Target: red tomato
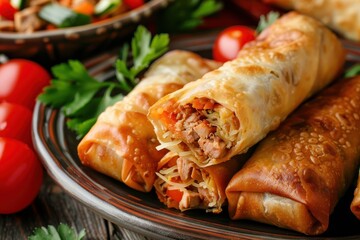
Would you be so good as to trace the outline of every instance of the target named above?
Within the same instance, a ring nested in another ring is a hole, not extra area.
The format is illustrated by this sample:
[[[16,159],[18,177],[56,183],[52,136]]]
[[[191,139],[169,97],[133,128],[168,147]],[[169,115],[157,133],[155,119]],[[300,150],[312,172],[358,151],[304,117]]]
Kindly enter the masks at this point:
[[[125,4],[131,8],[132,9],[138,8],[139,7],[143,5],[144,5],[144,0],[124,0]]]
[[[177,202],[180,202],[182,198],[183,194],[184,193],[177,189],[171,189],[173,190],[167,189],[166,191],[166,195],[172,199]]]
[[[21,105],[5,102],[0,102],[0,137],[13,138],[22,141],[26,143],[32,148],[31,130],[32,112],[27,108]]]
[[[14,20],[14,15],[17,11],[17,9],[16,9],[11,5],[10,0],[0,0],[0,16],[1,16],[9,20]]]
[[[12,59],[0,66],[0,101],[4,100],[10,102],[19,104],[27,107],[31,110],[33,109],[37,95],[41,92],[43,88],[49,84],[51,78],[49,73],[43,67],[36,63],[32,61],[23,59]]]
[[[11,214],[20,211],[30,205],[38,194],[43,180],[43,173],[42,166],[32,149],[27,146],[26,144],[14,139],[0,137],[0,214]]]
[[[255,39],[255,35],[256,35],[254,30],[245,26],[235,25],[237,26],[232,26],[225,29],[218,35],[215,41],[213,48],[213,59],[221,62],[225,62],[236,58],[237,55],[240,50],[246,43],[251,41]]]

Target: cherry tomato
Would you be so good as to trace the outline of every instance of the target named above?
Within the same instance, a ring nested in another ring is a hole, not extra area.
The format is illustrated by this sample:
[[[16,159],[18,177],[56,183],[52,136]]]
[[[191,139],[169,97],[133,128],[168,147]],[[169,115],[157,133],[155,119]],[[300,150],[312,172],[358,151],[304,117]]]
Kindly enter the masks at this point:
[[[17,140],[8,138],[0,138],[0,214],[11,214],[22,210],[31,204],[39,192],[43,179],[43,173],[42,166],[34,152],[28,145]]]
[[[19,104],[27,107],[31,110],[33,109],[37,95],[41,92],[43,88],[49,84],[51,78],[47,70],[35,62],[29,60],[23,59],[12,59],[0,66],[0,101],[4,100],[10,102]]]
[[[4,137],[13,138],[22,141],[26,143],[32,148],[31,130],[32,112],[27,108],[21,105],[7,102],[0,102],[0,137]]]
[[[177,202],[180,202],[182,198],[183,194],[184,193],[177,189],[167,189],[166,191],[166,195],[172,199]]]
[[[245,26],[235,25],[237,26],[232,26],[225,29],[218,35],[215,41],[213,48],[213,59],[221,62],[225,62],[236,58],[237,55],[241,48],[248,42],[254,40],[256,35],[254,30]]]
[[[131,8],[132,9],[138,8],[139,7],[143,5],[144,5],[144,0],[124,0],[125,4]]]
[[[17,11],[17,9],[16,9],[11,5],[10,0],[0,0],[0,15],[8,20],[14,20],[14,15]]]

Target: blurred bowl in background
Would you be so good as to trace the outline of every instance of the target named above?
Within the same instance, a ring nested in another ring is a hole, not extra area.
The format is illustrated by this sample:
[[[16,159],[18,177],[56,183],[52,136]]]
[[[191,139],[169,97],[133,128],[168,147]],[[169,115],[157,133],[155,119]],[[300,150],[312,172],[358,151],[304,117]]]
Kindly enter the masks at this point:
[[[61,29],[37,31],[29,34],[23,33],[18,33],[0,32],[0,52],[10,58],[23,58],[34,59],[40,62],[50,64],[56,63],[73,57],[80,58],[85,57],[93,53],[107,48],[111,45],[124,38],[134,31],[136,27],[150,17],[153,13],[162,8],[166,7],[171,0],[150,0],[142,6],[114,17],[102,21],[81,26]]]

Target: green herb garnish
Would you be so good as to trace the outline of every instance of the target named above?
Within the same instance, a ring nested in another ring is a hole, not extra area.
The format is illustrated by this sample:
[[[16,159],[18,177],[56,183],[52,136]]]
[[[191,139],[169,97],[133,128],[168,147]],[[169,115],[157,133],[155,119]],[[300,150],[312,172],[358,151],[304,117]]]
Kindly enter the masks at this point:
[[[357,75],[360,75],[360,64],[354,64],[351,68],[346,71],[344,76],[347,78],[349,77],[353,77]]]
[[[150,63],[161,55],[168,50],[169,40],[168,34],[163,34],[155,35],[152,39],[150,32],[143,26],[139,26],[134,34],[134,36],[131,42],[131,46],[133,62],[133,65],[130,69],[126,66],[129,58],[129,45],[125,44],[120,51],[120,55],[116,62],[116,76],[120,83],[122,84],[123,88],[129,91],[137,84],[136,76],[150,65]],[[124,80],[128,79],[129,81]]]
[[[223,5],[221,1],[215,0],[182,0],[178,1],[175,1],[169,6],[159,13],[158,18],[158,31],[171,33],[188,31],[195,28],[203,23],[203,18],[207,16],[211,15],[217,12],[222,9]]]
[[[65,224],[62,223],[61,222],[57,228],[53,227],[55,226],[50,225],[46,228],[47,227],[36,228],[34,231],[33,235],[29,236],[28,240],[82,240],[86,234],[84,229],[82,229],[78,234],[77,231],[73,228],[72,228]]]
[[[257,34],[261,33],[263,30],[272,24],[279,18],[280,14],[278,12],[270,11],[267,15],[263,16],[265,15],[260,16],[259,24],[258,25],[256,29]]]
[[[122,99],[124,95],[132,90],[138,82],[137,76],[143,70],[149,66],[151,62],[167,51],[169,43],[169,38],[167,34],[155,35],[153,39],[150,33],[144,26],[139,26],[136,31],[134,37],[131,42],[133,65],[129,68],[127,64],[129,61],[129,46],[125,45],[121,51],[121,55],[116,61],[116,77],[118,81],[107,81],[101,82],[89,75],[88,71],[81,62],[76,60],[70,60],[66,63],[55,65],[51,70],[54,77],[49,86],[45,87],[44,92],[38,96],[38,100],[45,104],[55,108],[59,108],[68,119],[67,125],[70,129],[76,132],[78,138],[82,138],[90,129],[95,122],[98,116],[109,106]]]

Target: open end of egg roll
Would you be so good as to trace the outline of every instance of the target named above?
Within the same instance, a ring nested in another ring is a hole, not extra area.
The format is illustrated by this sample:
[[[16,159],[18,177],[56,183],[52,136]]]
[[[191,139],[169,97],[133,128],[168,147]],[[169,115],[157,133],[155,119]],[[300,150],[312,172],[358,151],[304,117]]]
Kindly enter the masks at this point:
[[[236,144],[237,136],[239,133],[239,121],[233,112],[217,103],[214,100],[206,98],[195,98],[192,103],[189,103],[185,105],[178,105],[175,103],[167,104],[163,110],[161,118],[166,122],[169,132],[164,134],[171,134],[173,138],[181,140],[179,147],[184,151],[188,151],[189,147],[197,153],[195,162],[198,164],[202,162],[206,162],[208,158],[221,158],[226,155],[227,151]],[[166,146],[171,148],[168,143]]]
[[[86,136],[81,141],[78,146],[78,156],[83,164],[123,182],[130,187],[140,191],[149,192],[152,188],[158,161],[166,154],[167,150],[157,150],[156,148],[159,144],[154,131],[153,127],[147,117],[148,109],[160,98],[183,87],[186,83],[196,80],[204,74],[221,65],[217,62],[205,59],[195,53],[179,50],[174,50],[167,53],[152,64],[139,84],[122,100],[109,107],[98,117],[97,121]]]
[[[164,203],[167,207],[179,209],[180,211],[184,211],[192,209],[204,209],[208,212],[216,213],[220,213],[224,204],[226,204],[225,189],[231,177],[240,167],[240,161],[236,159],[214,166],[203,168],[199,168],[193,161],[189,161],[186,157],[179,157],[176,153],[170,152],[159,162],[159,170],[157,173],[157,178],[154,184],[159,200]]]
[[[158,149],[165,148],[178,153],[190,150],[195,157],[196,164],[202,167],[210,166],[227,161],[236,155],[244,153],[267,135],[271,131],[277,128],[282,121],[305,100],[334,80],[344,63],[345,52],[339,40],[333,33],[322,24],[315,19],[293,12],[283,16],[260,34],[255,41],[248,43],[239,53],[236,59],[225,63],[221,67],[206,74],[198,80],[188,84],[183,88],[160,99],[149,109],[149,118],[154,126],[157,137],[161,145]]]

